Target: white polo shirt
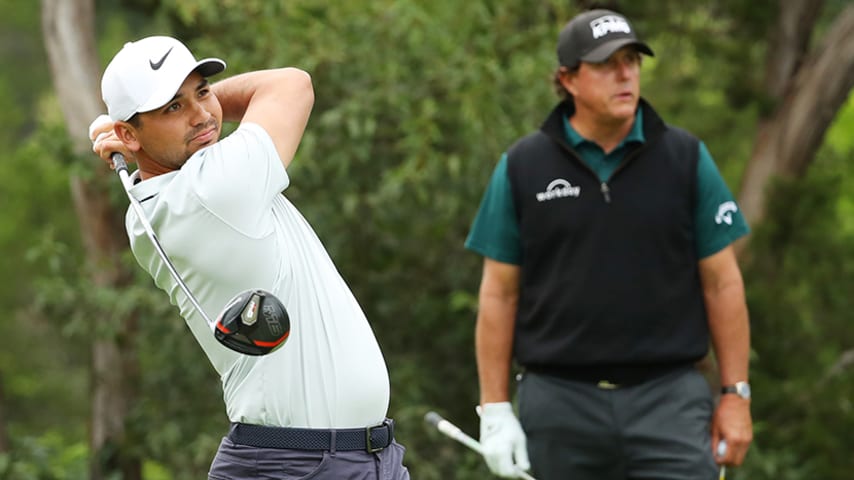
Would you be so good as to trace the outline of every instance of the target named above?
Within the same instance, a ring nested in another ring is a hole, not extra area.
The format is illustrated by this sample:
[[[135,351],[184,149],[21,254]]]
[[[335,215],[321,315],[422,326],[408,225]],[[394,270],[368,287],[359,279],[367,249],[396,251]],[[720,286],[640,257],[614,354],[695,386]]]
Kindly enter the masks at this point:
[[[213,336],[212,327],[196,312],[156,252],[131,208],[125,221],[133,253],[142,267],[150,273],[158,287],[167,292],[222,380],[226,409],[230,421],[264,425],[315,428],[346,428],[376,425],[386,417],[389,400],[389,379],[384,359],[365,315],[309,224],[283,194],[290,180],[269,136],[259,125],[243,123],[233,134],[193,155],[181,169],[137,183],[130,192],[140,201],[167,255],[212,321],[235,294],[251,288],[261,288],[272,292],[284,303],[290,317],[291,333],[283,347],[266,356],[241,355],[222,346]]]

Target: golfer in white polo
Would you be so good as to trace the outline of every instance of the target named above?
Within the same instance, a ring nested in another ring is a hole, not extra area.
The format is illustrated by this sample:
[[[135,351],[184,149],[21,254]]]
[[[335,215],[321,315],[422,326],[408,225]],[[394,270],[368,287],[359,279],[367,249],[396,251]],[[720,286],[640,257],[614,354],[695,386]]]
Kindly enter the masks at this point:
[[[214,339],[212,328],[192,306],[159,257],[132,210],[127,211],[126,224],[133,254],[162,290],[167,292],[222,380],[225,404],[231,427],[212,463],[209,479],[289,478],[339,479],[409,479],[402,461],[404,448],[393,440],[393,422],[386,418],[389,401],[389,379],[384,359],[364,313],[306,220],[283,194],[289,184],[287,169],[303,135],[315,97],[309,75],[293,67],[243,73],[211,85],[206,78],[224,70],[225,62],[213,58],[197,61],[185,45],[172,37],[153,36],[126,44],[111,61],[102,77],[102,93],[111,120],[89,128],[95,152],[107,162],[116,151],[138,165],[131,194],[139,201],[169,257],[206,312],[218,312],[235,293],[256,287],[273,293],[284,303],[290,317],[291,332],[284,346],[265,356],[249,356],[230,350]],[[241,122],[235,132],[219,141],[223,121]]]

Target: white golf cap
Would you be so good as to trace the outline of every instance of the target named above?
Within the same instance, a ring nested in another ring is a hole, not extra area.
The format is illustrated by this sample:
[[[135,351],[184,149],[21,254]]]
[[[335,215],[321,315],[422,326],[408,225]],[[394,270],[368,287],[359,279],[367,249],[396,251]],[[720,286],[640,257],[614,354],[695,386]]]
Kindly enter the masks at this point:
[[[102,97],[108,109],[108,114],[113,121],[126,121],[138,112],[147,112],[161,107],[172,99],[190,73],[197,71],[205,78],[224,71],[226,63],[218,58],[208,58],[198,61],[184,44],[175,38],[164,36],[152,36],[128,43],[115,55],[105,70],[101,83]]]

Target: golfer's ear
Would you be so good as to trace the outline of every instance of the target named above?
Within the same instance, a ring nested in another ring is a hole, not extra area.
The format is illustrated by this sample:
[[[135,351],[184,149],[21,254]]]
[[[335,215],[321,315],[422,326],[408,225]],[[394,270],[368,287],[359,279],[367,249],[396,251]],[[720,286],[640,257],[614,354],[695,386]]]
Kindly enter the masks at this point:
[[[114,127],[114,131],[117,137],[132,151],[138,151],[141,147],[138,138],[136,129],[130,124],[126,122],[120,121],[115,123]]]
[[[560,67],[559,80],[561,84],[570,94],[575,95],[577,94],[576,89],[574,84],[575,72],[578,70],[571,70],[565,67]]]

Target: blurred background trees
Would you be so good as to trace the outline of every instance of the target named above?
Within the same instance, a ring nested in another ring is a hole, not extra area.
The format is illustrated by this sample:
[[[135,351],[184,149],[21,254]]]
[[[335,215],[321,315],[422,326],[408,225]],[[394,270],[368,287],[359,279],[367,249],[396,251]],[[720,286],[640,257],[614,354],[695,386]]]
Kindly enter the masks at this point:
[[[86,149],[87,106],[68,108],[70,96],[97,103],[98,81],[88,85],[69,66],[100,70],[124,42],[154,33],[182,37],[199,55],[225,58],[230,73],[292,64],[312,73],[318,101],[293,167],[288,195],[312,223],[370,318],[387,359],[392,379],[392,409],[414,479],[490,479],[481,459],[423,425],[423,414],[433,409],[477,437],[477,387],[472,336],[481,259],[461,247],[495,161],[512,140],[538,126],[556,99],[550,85],[557,31],[571,16],[594,2],[495,0],[353,0],[348,2],[237,0],[42,1],[0,3],[0,92],[0,203],[0,245],[2,325],[7,336],[0,354],[0,479],[202,479],[226,425],[218,379],[172,307],[129,256],[123,232],[92,228],[92,218],[120,221],[127,202],[114,175]],[[854,6],[845,1],[666,1],[597,3],[625,12],[657,54],[644,62],[642,91],[668,121],[689,128],[706,142],[733,191],[751,212],[753,235],[741,255],[752,319],[755,442],[744,466],[731,472],[730,479],[848,479],[854,464],[854,405],[854,299],[854,103],[849,95],[854,76]],[[74,45],[43,16],[79,2],[95,19],[70,18],[79,8],[51,17],[91,42]]]

